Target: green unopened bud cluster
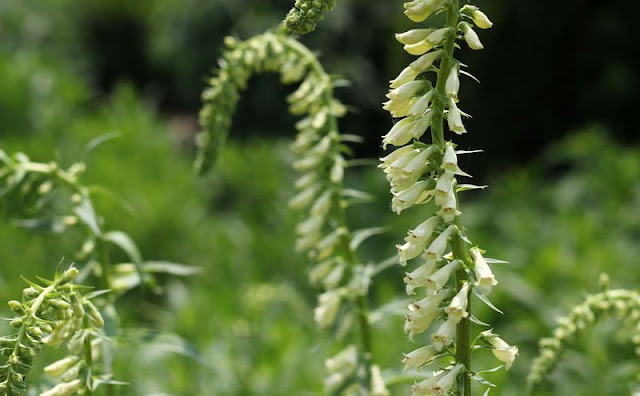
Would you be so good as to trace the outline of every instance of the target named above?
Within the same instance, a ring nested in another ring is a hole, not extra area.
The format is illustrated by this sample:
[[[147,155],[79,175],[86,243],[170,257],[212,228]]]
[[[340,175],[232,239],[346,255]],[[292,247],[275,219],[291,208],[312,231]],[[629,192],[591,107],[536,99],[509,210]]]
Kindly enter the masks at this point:
[[[12,396],[25,394],[27,389],[26,378],[39,350],[45,345],[54,347],[64,343],[69,343],[88,328],[93,329],[101,328],[104,322],[97,308],[80,294],[81,287],[70,283],[79,274],[78,270],[72,267],[44,286],[33,283],[23,291],[22,301],[13,300],[8,303],[10,309],[18,315],[9,323],[17,332],[13,335],[0,338],[0,353],[5,357],[5,363],[0,366],[0,395]],[[63,383],[44,394],[52,396],[73,395],[86,383],[78,379],[86,367],[79,356],[69,356],[47,367],[46,371],[53,375],[60,377]],[[81,348],[74,354],[82,355]]]
[[[423,204],[433,200],[437,209],[433,216],[425,220],[409,231],[404,243],[397,245],[401,264],[405,267],[410,260],[419,259],[420,264],[407,272],[404,279],[407,294],[414,296],[419,289],[423,294],[417,301],[409,305],[409,312],[406,316],[404,329],[411,339],[430,329],[433,323],[442,320],[431,334],[429,344],[406,354],[403,360],[406,369],[418,369],[442,357],[453,356],[455,364],[414,385],[413,395],[444,394],[455,387],[456,377],[469,374],[470,349],[468,333],[458,334],[459,329],[469,329],[463,321],[470,321],[469,302],[472,290],[483,297],[483,301],[497,283],[489,264],[498,260],[484,259],[482,250],[471,246],[461,222],[458,195],[462,191],[484,187],[460,184],[457,178],[470,176],[458,167],[458,156],[472,152],[457,149],[456,144],[445,139],[443,124],[445,119],[450,132],[460,135],[467,132],[462,119],[468,115],[458,108],[461,68],[465,66],[453,57],[457,40],[464,40],[469,48],[476,50],[483,48],[473,26],[484,29],[492,26],[489,18],[475,6],[467,5],[458,10],[458,0],[416,0],[404,3],[405,15],[414,22],[423,22],[432,15],[442,12],[447,15],[446,26],[414,29],[395,35],[407,53],[418,57],[391,82],[387,101],[383,106],[398,120],[383,138],[383,146],[397,146],[395,150],[383,158],[380,165],[391,185],[392,210],[398,214],[416,205]],[[510,346],[494,334],[487,333],[484,338],[498,359],[503,361],[508,370],[517,354],[517,348]],[[431,129],[430,143],[425,143],[421,139]],[[427,78],[431,72],[437,77],[433,82]],[[464,345],[456,345],[461,336],[464,340]]]
[[[287,28],[294,32],[301,34],[307,34],[314,30],[315,30],[317,23],[323,19],[323,13],[332,10],[335,6],[338,0],[296,0],[294,6],[287,15],[285,21]]]
[[[0,149],[0,188],[4,193],[4,200],[16,205],[15,211],[28,211],[31,215],[35,212],[40,213],[45,213],[56,195],[59,195],[60,185],[67,186],[74,194],[86,195],[87,189],[79,183],[79,176],[85,171],[85,165],[81,163],[74,164],[67,169],[63,169],[55,162],[46,163],[34,162],[26,154],[18,152],[10,156]],[[79,223],[76,215],[68,213],[51,215],[47,213],[48,219],[47,223],[51,231],[60,232]],[[75,206],[81,202],[72,202],[71,206]]]
[[[576,339],[578,333],[588,330],[607,317],[613,317],[620,322],[619,328],[631,330],[631,340],[635,345],[635,353],[640,356],[640,294],[636,291],[620,289],[614,289],[587,296],[585,301],[573,308],[569,315],[558,320],[559,325],[554,331],[551,337],[540,340],[540,352],[538,356],[533,362],[527,381],[528,390],[530,394],[535,394],[539,387],[544,384],[550,374],[559,362],[563,351],[567,345]]]

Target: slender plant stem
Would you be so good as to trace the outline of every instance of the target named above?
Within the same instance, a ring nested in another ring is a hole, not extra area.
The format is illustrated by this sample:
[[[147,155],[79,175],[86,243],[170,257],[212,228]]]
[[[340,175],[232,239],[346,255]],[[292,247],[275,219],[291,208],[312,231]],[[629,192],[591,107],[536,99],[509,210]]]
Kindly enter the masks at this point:
[[[446,96],[445,85],[453,64],[453,57],[456,36],[454,32],[446,38],[436,84],[437,97],[434,102],[434,112],[431,129],[433,143],[444,149],[445,144],[444,133],[444,112]],[[470,323],[468,318],[464,318],[457,324],[456,339],[456,353],[455,358],[456,362],[464,365],[466,369],[470,370],[471,359],[470,340]],[[466,267],[470,266],[471,261],[469,256],[467,243],[456,233],[452,238],[453,254],[455,258],[462,260]],[[447,11],[446,26],[456,31],[459,17],[459,0],[452,0]],[[465,373],[458,378],[457,395],[471,396],[471,385],[470,376]],[[456,272],[456,288],[458,292],[469,278],[466,270],[462,269]],[[460,216],[456,216],[454,223],[460,231],[465,230]],[[466,310],[471,314],[471,307],[470,302]]]

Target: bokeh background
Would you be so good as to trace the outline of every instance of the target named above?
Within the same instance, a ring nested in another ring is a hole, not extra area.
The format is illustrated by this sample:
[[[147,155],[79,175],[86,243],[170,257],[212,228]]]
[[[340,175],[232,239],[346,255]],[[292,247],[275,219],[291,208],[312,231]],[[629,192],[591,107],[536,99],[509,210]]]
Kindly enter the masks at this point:
[[[1,0],[0,5],[0,147],[7,152],[24,151],[37,160],[88,161],[87,180],[115,193],[127,206],[107,199],[98,203],[108,224],[132,234],[147,259],[166,259],[202,267],[202,275],[186,281],[166,279],[165,294],[139,305],[137,293],[126,296],[121,305],[125,325],[155,330],[158,335],[120,350],[120,378],[131,383],[119,394],[216,395],[313,395],[321,393],[323,376],[322,360],[337,349],[312,324],[315,290],[307,286],[305,257],[293,252],[295,217],[285,203],[294,194],[287,143],[293,134],[284,99],[292,87],[281,87],[276,76],[254,77],[235,118],[231,141],[213,175],[199,181],[191,171],[201,90],[218,57],[225,34],[246,38],[279,24],[291,3],[283,0],[98,0],[86,1]],[[512,263],[496,269],[500,284],[491,299],[507,313],[502,317],[480,307],[476,316],[495,325],[496,331],[520,347],[520,357],[511,372],[486,375],[501,387],[491,394],[519,395],[540,337],[549,336],[557,319],[590,292],[597,291],[600,272],[609,273],[613,286],[635,288],[640,280],[640,131],[634,116],[639,104],[640,46],[635,39],[635,12],[627,1],[477,1],[496,25],[481,35],[485,51],[461,51],[461,57],[482,84],[463,79],[461,106],[475,117],[466,123],[469,132],[459,144],[485,152],[464,159],[463,168],[491,187],[487,192],[467,195],[462,205],[471,236],[491,254]],[[389,115],[380,109],[388,84],[410,59],[393,39],[393,33],[411,28],[398,1],[344,0],[303,42],[319,53],[327,70],[352,81],[337,94],[352,110],[341,124],[342,131],[362,135],[366,142],[353,147],[357,158],[374,158],[381,154],[380,137],[392,125]],[[638,364],[625,332],[611,320],[584,334],[567,353],[555,374],[548,395],[629,395]],[[15,297],[23,287],[19,276],[50,275],[62,257],[70,256],[77,242],[58,235],[41,235],[14,226],[6,209],[0,227],[0,298],[5,301]],[[376,201],[351,211],[353,226],[390,225],[390,233],[364,245],[362,260],[379,260],[393,254],[394,245],[428,208],[398,218],[390,212],[388,187],[379,169],[364,166],[349,172],[349,185],[374,193]],[[390,317],[375,329],[376,351],[384,368],[398,369],[401,354],[413,348],[402,332],[402,317]],[[402,294],[401,269],[396,267],[378,281],[372,303],[377,305]],[[116,132],[121,136],[97,149],[89,158],[83,158],[83,147],[96,136]],[[395,387],[391,394],[407,394],[403,387]]]

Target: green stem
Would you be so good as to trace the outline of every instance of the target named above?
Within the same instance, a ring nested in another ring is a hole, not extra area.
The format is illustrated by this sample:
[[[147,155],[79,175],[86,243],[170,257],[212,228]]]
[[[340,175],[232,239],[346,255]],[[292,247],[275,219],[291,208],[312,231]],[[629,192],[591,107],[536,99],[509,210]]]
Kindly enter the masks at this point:
[[[453,56],[455,47],[456,34],[452,33],[447,38],[444,44],[436,85],[437,94],[434,103],[434,112],[431,129],[433,143],[439,146],[443,151],[445,146],[444,131],[444,111],[447,98],[445,90],[446,81],[450,73],[454,60]],[[470,323],[469,318],[465,318],[457,324],[456,339],[456,353],[455,358],[456,362],[464,365],[467,370],[471,368]],[[467,268],[471,263],[467,243],[456,233],[452,238],[453,254],[455,258],[462,260]],[[447,11],[446,27],[453,28],[456,32],[459,16],[459,0],[452,0]],[[458,378],[457,395],[471,396],[471,383],[470,376],[465,373]],[[462,268],[456,272],[456,289],[458,292],[469,279],[467,272]],[[454,223],[460,231],[465,230],[460,216],[456,216]],[[470,302],[466,310],[471,314],[471,306]]]

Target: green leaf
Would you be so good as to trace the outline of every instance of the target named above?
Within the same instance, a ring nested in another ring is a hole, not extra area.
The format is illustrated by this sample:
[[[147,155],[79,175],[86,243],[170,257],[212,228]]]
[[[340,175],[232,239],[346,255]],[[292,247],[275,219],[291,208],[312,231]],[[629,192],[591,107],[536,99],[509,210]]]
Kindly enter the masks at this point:
[[[144,272],[151,273],[164,273],[175,276],[192,276],[201,273],[201,269],[196,267],[165,261],[146,261],[141,264],[141,267]]]
[[[484,257],[485,261],[489,264],[510,264],[510,262],[502,260],[492,258],[488,258]]]
[[[380,262],[375,264],[371,264],[372,268],[373,266],[372,276],[374,276],[380,273],[389,268],[400,264],[399,256],[395,253],[394,255]]]
[[[457,186],[456,191],[460,192],[474,190],[479,190],[477,189],[483,190],[489,187],[487,186],[489,185],[484,185],[480,186],[471,184],[461,184]]]
[[[491,369],[484,370],[476,372],[476,374],[479,374],[492,373],[497,371],[504,367],[504,365],[500,365]]]
[[[13,224],[19,227],[35,231],[57,233],[63,233],[67,228],[62,218],[35,218],[33,219],[18,219],[12,220],[12,224]]]
[[[469,320],[474,323],[479,325],[482,326],[490,327],[490,324],[488,324],[479,320],[479,319],[472,314],[470,314]]]
[[[353,237],[350,244],[350,248],[355,251],[359,246],[363,242],[367,239],[373,236],[382,234],[388,231],[388,227],[374,227],[370,228],[364,229],[354,232]]]
[[[84,152],[84,158],[90,154],[97,148],[101,145],[107,142],[120,137],[122,135],[118,132],[112,132],[110,133],[104,134],[96,137],[89,142],[86,146]]]
[[[93,234],[97,236],[101,234],[101,231],[98,225],[98,221],[96,213],[91,202],[89,198],[85,197],[78,205],[73,208],[73,213],[78,217],[81,222],[87,226],[91,230]]]
[[[495,311],[501,314],[504,314],[501,310],[494,306],[486,296],[476,288],[474,286],[473,290],[474,294],[484,303],[489,307]]]
[[[125,233],[121,231],[111,231],[103,234],[101,237],[103,240],[111,243],[121,248],[137,266],[142,263],[142,256],[138,248],[131,238]]]
[[[474,374],[470,375],[471,379],[484,385],[492,387],[496,387],[496,385],[492,383],[485,379],[481,376],[476,373],[477,374]]]

